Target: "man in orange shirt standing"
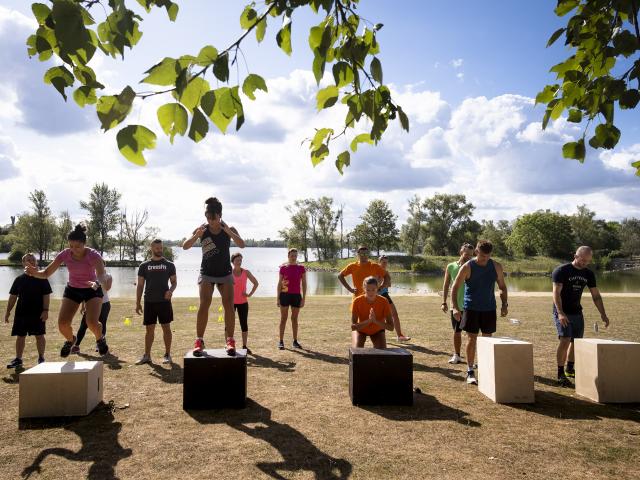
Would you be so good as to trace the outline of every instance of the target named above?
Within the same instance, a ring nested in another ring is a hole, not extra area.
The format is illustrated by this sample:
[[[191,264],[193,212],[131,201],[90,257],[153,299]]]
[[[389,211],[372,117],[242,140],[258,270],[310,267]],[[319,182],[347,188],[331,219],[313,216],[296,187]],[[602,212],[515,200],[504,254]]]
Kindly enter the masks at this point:
[[[357,249],[358,261],[348,265],[339,273],[338,278],[341,284],[356,297],[364,293],[363,286],[364,280],[368,277],[373,277],[378,279],[378,285],[381,289],[390,284],[390,278],[389,273],[382,268],[379,264],[369,261],[368,256],[368,247],[361,245]],[[354,287],[350,286],[344,278],[351,275]]]
[[[393,330],[394,328],[390,304],[386,299],[378,294],[379,283],[376,277],[370,276],[365,278],[361,285],[365,292],[364,294],[356,297],[353,301],[351,306],[352,316],[352,346],[356,348],[363,348],[367,337],[370,337],[374,348],[382,349],[386,348],[386,343],[385,330]]]

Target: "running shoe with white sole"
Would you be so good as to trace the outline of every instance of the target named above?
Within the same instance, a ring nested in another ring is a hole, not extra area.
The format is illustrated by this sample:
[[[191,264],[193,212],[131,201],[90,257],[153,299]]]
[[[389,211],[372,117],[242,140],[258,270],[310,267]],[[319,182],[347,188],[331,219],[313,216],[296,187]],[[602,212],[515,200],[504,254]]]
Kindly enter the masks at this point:
[[[18,358],[16,358],[6,365],[8,369],[12,369],[22,367],[23,363],[22,359]]]
[[[228,337],[226,341],[226,347],[225,347],[227,355],[231,356],[235,356],[236,352],[235,344],[235,340],[231,337]]]
[[[140,358],[135,364],[138,365],[148,364],[151,363],[151,357],[148,355],[147,354],[143,354]]]
[[[457,354],[454,354],[450,359],[448,362],[450,364],[458,364],[462,362],[462,358]]]
[[[197,338],[194,344],[193,355],[197,357],[202,356],[204,353],[205,345],[203,339]]]
[[[467,374],[467,378],[466,380],[467,384],[477,385],[478,383],[473,372],[471,371],[470,370]]]
[[[166,353],[163,357],[162,362],[164,364],[170,364],[172,363],[172,359],[170,355],[171,354]]]

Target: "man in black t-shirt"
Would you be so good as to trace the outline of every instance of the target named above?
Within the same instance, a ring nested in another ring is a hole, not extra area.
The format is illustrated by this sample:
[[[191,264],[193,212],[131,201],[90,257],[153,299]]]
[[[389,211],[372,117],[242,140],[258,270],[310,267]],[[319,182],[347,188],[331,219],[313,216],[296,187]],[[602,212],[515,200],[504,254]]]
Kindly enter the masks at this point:
[[[587,268],[592,259],[592,249],[587,246],[581,246],[576,251],[573,262],[559,266],[552,272],[553,290],[553,316],[559,339],[559,343],[557,351],[558,381],[561,386],[573,386],[566,376],[575,376],[574,361],[574,349],[573,342],[575,338],[582,338],[584,333],[584,320],[582,312],[581,299],[582,293],[585,287],[589,288],[593,300],[606,327],[610,324],[605,311],[602,298],[596,285],[595,274]],[[568,364],[565,370],[565,360]]]
[[[5,323],[8,323],[12,309],[17,303],[11,335],[16,337],[16,358],[8,364],[6,368],[20,368],[23,364],[22,357],[24,350],[27,335],[35,335],[38,354],[38,363],[44,362],[46,323],[48,315],[50,296],[52,290],[48,281],[23,274],[15,279],[12,285],[5,315]],[[25,268],[27,265],[36,266],[35,254],[29,253],[22,256],[22,263]]]
[[[144,262],[139,266],[136,302],[136,314],[143,314],[143,324],[146,328],[145,341],[145,352],[137,364],[151,363],[151,349],[154,339],[156,323],[159,322],[162,328],[165,347],[165,354],[163,358],[163,363],[172,363],[170,353],[171,349],[172,335],[170,324],[173,320],[173,314],[171,302],[172,295],[177,286],[176,268],[174,264],[163,257],[163,245],[161,239],[154,239],[150,246],[152,256],[150,260]],[[144,310],[141,301],[144,290]]]

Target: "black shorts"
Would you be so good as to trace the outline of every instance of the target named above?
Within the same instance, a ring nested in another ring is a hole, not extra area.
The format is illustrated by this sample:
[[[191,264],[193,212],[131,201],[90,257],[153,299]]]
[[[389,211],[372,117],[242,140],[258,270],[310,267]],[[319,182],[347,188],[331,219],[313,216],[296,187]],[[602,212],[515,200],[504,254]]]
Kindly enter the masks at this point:
[[[384,292],[386,293],[379,293],[379,295],[387,299],[389,303],[389,304],[393,305],[393,302],[388,292]]]
[[[173,311],[171,302],[145,302],[143,312],[143,325],[155,325],[157,322],[161,324],[167,324],[173,322]]]
[[[454,331],[455,332],[462,332],[461,323],[461,321],[457,321],[454,316],[453,311],[450,312],[451,316],[451,324]]]
[[[88,301],[94,298],[103,298],[103,292],[101,287],[95,290],[92,288],[78,288],[67,285],[64,291],[63,298],[67,298],[78,304]]]
[[[241,304],[234,304],[234,310],[237,311],[242,332],[248,332],[248,320],[249,304],[250,303],[246,302]]]
[[[294,308],[300,308],[302,299],[302,294],[296,294],[281,292],[279,296],[280,304],[283,307],[288,307],[290,306]]]
[[[29,335],[46,335],[46,322],[41,320],[37,314],[32,316],[15,316],[11,333],[12,336],[19,336],[21,337]]]
[[[497,315],[495,310],[489,311],[477,311],[467,310],[463,312],[462,319],[459,326],[466,332],[474,334],[478,334],[481,330],[483,334],[491,334],[496,332]]]

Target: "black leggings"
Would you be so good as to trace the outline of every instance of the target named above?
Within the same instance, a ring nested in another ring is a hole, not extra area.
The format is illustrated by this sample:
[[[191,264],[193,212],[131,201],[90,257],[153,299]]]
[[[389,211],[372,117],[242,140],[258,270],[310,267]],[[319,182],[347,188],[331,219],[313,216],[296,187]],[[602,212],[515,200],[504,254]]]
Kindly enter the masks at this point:
[[[102,303],[100,315],[99,320],[102,325],[102,336],[106,335],[106,327],[107,321],[110,311],[110,302],[105,302],[107,303]],[[83,339],[87,330],[86,315],[87,313],[83,314],[80,326],[76,335],[76,341],[75,345],[79,346]]]
[[[234,308],[238,313],[241,329],[242,332],[248,332],[248,316],[249,306],[248,302],[241,304],[234,304]]]

